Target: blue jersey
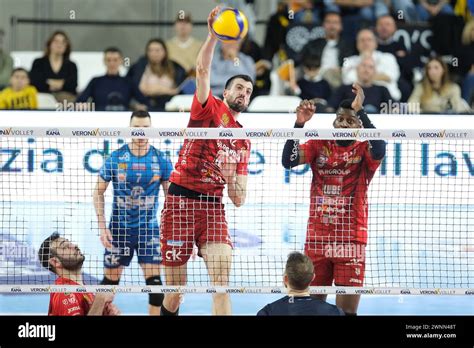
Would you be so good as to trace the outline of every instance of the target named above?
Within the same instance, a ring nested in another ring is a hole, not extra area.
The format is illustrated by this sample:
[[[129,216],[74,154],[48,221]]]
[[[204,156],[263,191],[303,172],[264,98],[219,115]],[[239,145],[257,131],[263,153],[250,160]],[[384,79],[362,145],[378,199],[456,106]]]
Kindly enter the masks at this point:
[[[314,315],[337,316],[341,316],[346,314],[341,309],[322,300],[308,296],[298,297],[287,296],[267,305],[256,314],[259,316],[284,316],[301,315],[310,316]]]
[[[141,228],[151,228],[153,225],[158,226],[157,217],[158,201],[160,185],[162,181],[168,181],[172,169],[172,165],[169,159],[165,157],[162,153],[152,146],[146,155],[139,157],[133,155],[130,150],[128,145],[124,145],[119,149],[113,152],[106,160],[99,174],[102,179],[108,182],[112,181],[114,194],[112,215],[110,223],[119,227],[132,229]]]

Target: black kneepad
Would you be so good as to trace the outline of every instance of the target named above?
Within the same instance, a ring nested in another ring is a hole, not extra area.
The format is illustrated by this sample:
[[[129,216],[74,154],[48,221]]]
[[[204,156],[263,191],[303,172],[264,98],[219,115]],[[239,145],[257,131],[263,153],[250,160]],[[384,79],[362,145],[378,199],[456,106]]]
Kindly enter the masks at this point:
[[[164,299],[164,294],[160,293],[151,293],[153,294],[149,294],[149,304],[153,306],[161,306]],[[162,285],[161,277],[159,276],[151,276],[153,277],[146,278],[146,284],[149,285]]]
[[[115,281],[110,279],[104,276],[103,280],[101,281],[100,285],[119,285],[119,281],[121,280],[117,280]]]

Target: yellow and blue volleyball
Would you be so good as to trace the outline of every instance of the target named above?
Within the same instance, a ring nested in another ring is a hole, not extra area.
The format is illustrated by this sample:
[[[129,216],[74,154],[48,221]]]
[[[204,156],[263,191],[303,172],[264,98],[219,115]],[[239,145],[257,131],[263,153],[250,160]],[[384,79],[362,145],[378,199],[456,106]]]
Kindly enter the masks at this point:
[[[233,8],[224,8],[217,16],[214,21],[212,25],[212,29],[215,35],[220,41],[224,42],[228,42],[237,41],[243,39],[246,35],[248,31],[248,22],[246,16],[242,12],[237,9]]]

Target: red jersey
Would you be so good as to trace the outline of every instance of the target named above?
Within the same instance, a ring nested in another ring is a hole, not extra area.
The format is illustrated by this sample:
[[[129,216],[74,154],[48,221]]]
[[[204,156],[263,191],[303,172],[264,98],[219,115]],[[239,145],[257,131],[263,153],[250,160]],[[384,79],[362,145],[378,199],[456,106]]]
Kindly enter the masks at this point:
[[[307,240],[315,242],[327,242],[348,243],[355,242],[367,244],[368,206],[367,192],[370,183],[381,161],[372,159],[368,142],[355,142],[351,145],[346,147],[336,145],[336,140],[311,140],[299,147],[304,151],[306,163],[310,164],[313,174],[311,189],[310,216]]]
[[[51,316],[85,316],[89,311],[94,300],[94,295],[91,293],[50,293],[50,301],[48,315]],[[56,285],[81,285],[71,280],[60,277],[55,282]]]
[[[221,167],[225,157],[230,158],[233,163],[237,163],[237,175],[247,175],[248,161],[250,150],[250,141],[244,140],[211,139],[207,140],[186,139],[180,151],[178,160],[170,177],[170,182],[207,195],[221,197],[226,183],[221,171]],[[224,102],[214,97],[210,92],[204,107],[199,102],[195,94],[190,114],[189,128],[241,128],[242,126],[237,122]]]

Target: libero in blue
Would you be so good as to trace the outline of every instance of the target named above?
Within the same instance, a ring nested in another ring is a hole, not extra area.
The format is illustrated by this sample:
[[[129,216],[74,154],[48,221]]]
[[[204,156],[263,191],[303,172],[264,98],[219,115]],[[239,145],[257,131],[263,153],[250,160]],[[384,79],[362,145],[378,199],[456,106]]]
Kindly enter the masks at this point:
[[[112,214],[109,224],[109,228],[113,238],[113,250],[106,249],[104,255],[104,267],[109,268],[115,268],[129,265],[136,250],[139,263],[150,263],[159,264],[162,260],[160,248],[159,229],[157,217],[159,202],[159,191],[161,183],[168,180],[172,169],[171,161],[158,150],[151,145],[146,155],[138,157],[131,153],[128,143],[112,153],[106,160],[98,175],[106,182],[112,181],[114,194]]]

